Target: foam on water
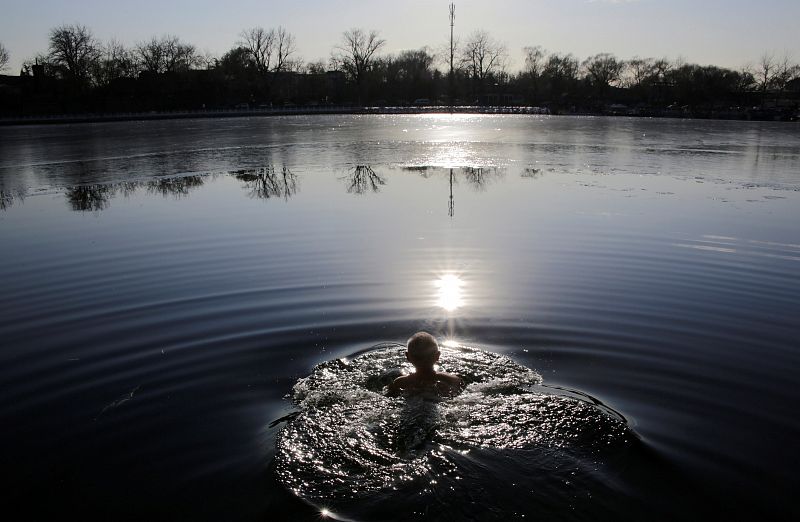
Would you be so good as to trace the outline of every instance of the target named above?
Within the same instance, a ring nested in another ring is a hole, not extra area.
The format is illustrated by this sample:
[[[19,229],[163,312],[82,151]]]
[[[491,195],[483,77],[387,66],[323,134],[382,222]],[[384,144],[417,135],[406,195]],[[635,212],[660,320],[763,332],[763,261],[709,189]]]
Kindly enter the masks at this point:
[[[466,469],[459,463],[460,457],[472,451],[513,451],[520,455],[532,449],[540,467],[542,455],[549,451],[552,458],[598,457],[601,453],[622,448],[634,438],[624,418],[587,396],[556,391],[543,385],[541,375],[502,355],[468,347],[442,348],[441,370],[460,375],[466,383],[465,391],[453,398],[425,397],[387,397],[384,389],[395,377],[412,369],[404,356],[404,348],[397,345],[384,345],[350,359],[339,359],[319,364],[308,377],[299,380],[293,388],[292,398],[300,412],[283,428],[277,442],[276,469],[280,481],[298,496],[313,502],[357,499],[381,492],[395,492],[410,486],[421,491],[440,480],[478,472]],[[493,480],[490,473],[486,476],[465,477],[482,484]]]

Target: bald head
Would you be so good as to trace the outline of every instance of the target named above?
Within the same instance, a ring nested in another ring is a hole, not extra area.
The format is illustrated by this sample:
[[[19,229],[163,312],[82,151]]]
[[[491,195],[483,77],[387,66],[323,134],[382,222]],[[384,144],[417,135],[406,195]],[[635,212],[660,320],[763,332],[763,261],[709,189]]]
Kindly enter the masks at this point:
[[[407,357],[414,365],[425,364],[432,364],[438,360],[439,352],[439,347],[435,338],[430,334],[426,332],[418,332],[411,337],[407,343]]]

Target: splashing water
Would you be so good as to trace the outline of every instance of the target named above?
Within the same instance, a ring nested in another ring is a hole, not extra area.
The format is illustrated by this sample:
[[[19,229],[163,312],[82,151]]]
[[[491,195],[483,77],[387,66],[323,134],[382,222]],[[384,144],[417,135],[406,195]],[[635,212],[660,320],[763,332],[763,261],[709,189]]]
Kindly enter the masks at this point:
[[[463,392],[454,398],[422,397],[386,397],[384,388],[396,377],[412,370],[399,345],[385,345],[352,358],[328,361],[317,366],[308,377],[298,380],[291,395],[300,412],[283,428],[277,442],[276,469],[279,481],[300,497],[310,502],[343,502],[399,494],[433,494],[433,485],[467,479],[474,484],[493,480],[469,461],[469,454],[478,452],[530,454],[540,469],[578,458],[591,460],[624,447],[635,437],[622,416],[585,395],[560,393],[543,385],[541,375],[501,355],[467,347],[442,347],[441,370],[460,375],[467,384]]]

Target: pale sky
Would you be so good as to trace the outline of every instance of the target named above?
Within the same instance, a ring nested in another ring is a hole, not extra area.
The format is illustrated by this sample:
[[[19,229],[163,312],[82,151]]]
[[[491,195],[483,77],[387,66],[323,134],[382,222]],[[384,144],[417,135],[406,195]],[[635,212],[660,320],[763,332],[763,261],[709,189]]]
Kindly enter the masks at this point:
[[[540,45],[550,51],[571,52],[581,59],[600,52],[610,52],[627,59],[634,56],[682,58],[689,62],[737,68],[756,61],[764,52],[787,53],[800,62],[800,0],[490,0],[456,0],[456,35],[463,38],[476,29],[485,29],[508,46],[511,72],[523,66],[522,46]],[[447,0],[281,0],[230,0],[226,2],[205,0],[0,0],[0,40],[10,53],[12,59],[5,73],[17,74],[22,61],[46,50],[49,28],[65,23],[80,23],[90,27],[100,40],[115,38],[131,46],[154,35],[175,34],[201,50],[220,55],[235,45],[241,30],[255,26],[272,27],[282,25],[296,36],[298,55],[306,61],[329,58],[343,31],[352,27],[378,30],[387,41],[384,53],[425,47],[441,48],[449,36]]]

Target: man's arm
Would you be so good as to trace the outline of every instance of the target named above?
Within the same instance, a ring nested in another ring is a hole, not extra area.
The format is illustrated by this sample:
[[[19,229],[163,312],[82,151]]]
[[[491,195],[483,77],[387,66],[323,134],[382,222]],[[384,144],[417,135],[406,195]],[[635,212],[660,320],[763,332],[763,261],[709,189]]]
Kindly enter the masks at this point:
[[[453,389],[459,391],[463,389],[466,385],[462,378],[456,375],[445,373],[441,373],[440,375],[447,384]]]
[[[403,376],[397,378],[387,386],[387,395],[393,396],[399,394],[402,388],[402,385],[406,378],[407,377]]]

